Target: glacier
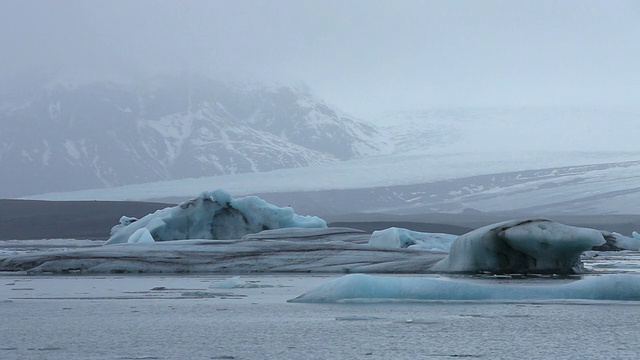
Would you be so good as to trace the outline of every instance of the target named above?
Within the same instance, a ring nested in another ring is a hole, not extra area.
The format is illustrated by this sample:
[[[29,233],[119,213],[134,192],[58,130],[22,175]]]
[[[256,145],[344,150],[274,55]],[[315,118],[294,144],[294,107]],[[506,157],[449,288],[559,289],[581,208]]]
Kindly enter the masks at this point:
[[[524,300],[557,300],[564,299],[597,300],[640,300],[640,277],[636,275],[622,274],[611,274],[583,279],[568,283],[556,285],[502,285],[482,284],[450,279],[405,277],[376,276],[361,274],[351,274],[328,282],[296,298],[289,300],[289,302],[320,303],[386,301],[453,300],[465,301],[474,300],[509,300],[513,301]]]

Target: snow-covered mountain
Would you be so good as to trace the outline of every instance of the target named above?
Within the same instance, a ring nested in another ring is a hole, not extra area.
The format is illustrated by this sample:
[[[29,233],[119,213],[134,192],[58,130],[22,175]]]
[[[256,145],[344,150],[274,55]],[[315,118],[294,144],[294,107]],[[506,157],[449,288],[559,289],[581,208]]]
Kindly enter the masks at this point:
[[[345,160],[388,151],[388,146],[376,128],[355,119],[317,99],[305,86],[281,87],[225,83],[191,76],[178,77],[160,77],[144,83],[118,82],[91,82],[74,86],[58,84],[41,87],[34,91],[13,92],[3,89],[0,105],[0,185],[0,197],[13,197],[45,192],[98,188],[181,178],[265,171]]]
[[[3,93],[0,103],[0,167],[0,197],[14,197],[38,194],[37,199],[174,200],[189,198],[205,190],[224,188],[236,196],[256,194],[282,206],[290,204],[303,212],[318,214],[372,211],[415,212],[457,212],[470,208],[482,211],[608,213],[640,213],[638,194],[640,147],[640,109],[504,108],[449,109],[403,112],[382,115],[371,124],[353,118],[317,99],[308,88],[229,84],[195,77],[162,77],[144,85],[124,82],[96,82],[73,86],[54,85],[35,92]]]

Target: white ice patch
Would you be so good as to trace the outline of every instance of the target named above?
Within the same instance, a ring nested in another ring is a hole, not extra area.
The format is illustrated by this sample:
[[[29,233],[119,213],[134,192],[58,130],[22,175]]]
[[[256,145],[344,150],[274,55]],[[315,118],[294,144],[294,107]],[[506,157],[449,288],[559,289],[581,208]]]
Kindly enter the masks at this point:
[[[126,217],[121,218],[119,225],[114,226],[107,244],[134,242],[162,241],[192,239],[239,239],[248,234],[257,233],[264,230],[286,228],[327,228],[326,222],[318,217],[296,215],[291,207],[280,208],[268,203],[261,199],[253,196],[237,199],[233,199],[225,190],[217,190],[209,192],[205,192],[195,199],[181,203],[180,205],[159,210],[138,220]],[[140,230],[145,228],[147,232]]]
[[[352,274],[333,280],[296,298],[288,301],[293,302],[322,303],[382,301],[391,301],[406,300],[410,301],[427,300],[457,300],[461,301],[478,300],[540,300],[573,299],[596,300],[640,300],[640,276],[625,274],[607,275],[589,278],[559,285],[500,285],[472,283],[457,280],[430,278],[388,277],[359,274]]]
[[[433,267],[432,271],[453,272],[469,272],[488,271],[497,273],[540,272],[572,273],[581,271],[580,255],[591,248],[605,243],[605,239],[599,231],[592,229],[573,227],[557,223],[544,219],[533,219],[529,220],[512,220],[483,227],[460,236],[451,246],[449,255]]]
[[[635,231],[632,232],[632,237],[636,239],[640,240],[640,233],[639,233]]]
[[[613,247],[613,250],[631,250],[636,251],[640,250],[640,238],[630,237],[614,232],[612,233],[602,232],[607,242],[605,246],[609,245]]]
[[[450,246],[458,237],[457,235],[438,233],[426,233],[413,231],[402,228],[391,227],[387,229],[373,232],[369,244],[375,247],[386,248],[407,248],[437,251],[442,251],[449,252]]]
[[[127,243],[150,243],[155,242],[151,234],[147,228],[140,228],[131,235],[128,239]]]

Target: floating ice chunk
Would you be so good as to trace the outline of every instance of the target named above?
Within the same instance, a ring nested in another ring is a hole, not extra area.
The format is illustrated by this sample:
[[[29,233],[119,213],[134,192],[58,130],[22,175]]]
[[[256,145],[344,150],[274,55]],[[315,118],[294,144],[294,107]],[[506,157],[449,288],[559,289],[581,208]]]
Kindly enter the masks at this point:
[[[431,266],[446,256],[443,252],[412,251],[405,249],[379,249],[367,245],[369,235],[356,232],[348,233],[340,232],[312,238],[308,237],[295,238],[286,236],[280,239],[208,240],[200,239],[100,246],[77,250],[44,252],[29,254],[0,256],[0,271],[26,271],[35,273],[79,271],[87,273],[231,273],[279,272],[330,273],[427,273]]]
[[[221,282],[211,285],[210,288],[228,289],[239,288],[244,288],[251,287],[249,282],[242,280],[241,280],[239,276],[237,276],[225,280]]]
[[[614,232],[601,231],[606,241],[605,245],[599,246],[594,248],[594,250],[604,251],[608,251],[631,250],[636,251],[640,250],[640,240],[633,237],[628,237],[618,233]]]
[[[158,241],[193,239],[239,239],[248,234],[257,233],[263,230],[295,227],[308,228],[327,228],[326,222],[318,217],[296,215],[291,207],[280,208],[268,203],[261,199],[254,196],[237,199],[232,199],[230,195],[222,189],[209,192],[204,192],[197,198],[181,203],[180,205],[159,210],[138,220],[130,221],[134,218],[123,217],[120,224],[115,226],[112,230],[110,239],[104,244],[111,244],[133,242],[138,242],[144,232],[137,233],[138,241],[129,241],[140,229],[146,229],[153,240]]]
[[[632,237],[636,239],[640,240],[640,233],[639,233],[635,231],[632,232]]]
[[[582,268],[580,257],[581,253],[594,247],[605,243],[605,239],[599,231],[592,229],[573,227],[557,223],[544,219],[532,219],[528,220],[512,220],[483,227],[460,236],[451,246],[449,255],[444,259],[433,266],[431,270],[449,272],[468,272],[487,271],[499,273],[524,273],[528,272],[567,273],[581,272]]]
[[[211,285],[210,288],[224,289],[247,288],[266,288],[275,287],[272,285],[264,285],[256,284],[255,282],[251,282],[243,280],[238,276],[237,276],[222,281],[218,283]]]
[[[320,303],[382,301],[413,300],[537,300],[560,299],[609,300],[640,300],[640,275],[619,274],[594,277],[563,284],[538,286],[534,285],[498,285],[473,283],[457,280],[431,278],[387,277],[358,274],[344,276],[333,280],[289,301],[294,302]]]
[[[387,229],[378,231],[374,231],[369,242],[369,245],[382,248],[413,248],[427,250],[448,252],[453,241],[459,237],[456,235],[437,233],[426,233],[413,231],[402,228],[392,227]]]
[[[630,237],[619,234],[614,232],[615,233],[613,233],[616,238],[616,240],[617,246],[623,249],[628,250],[639,251],[640,249],[640,237],[636,238],[637,237]]]

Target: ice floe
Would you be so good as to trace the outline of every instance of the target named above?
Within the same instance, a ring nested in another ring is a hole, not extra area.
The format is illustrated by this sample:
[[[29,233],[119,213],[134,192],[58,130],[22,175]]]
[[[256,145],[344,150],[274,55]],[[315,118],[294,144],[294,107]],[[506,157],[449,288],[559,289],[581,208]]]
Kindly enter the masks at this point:
[[[40,253],[32,253],[6,257],[0,256],[0,271],[27,271],[35,273],[49,272],[122,273],[192,273],[303,272],[348,273],[353,272],[376,273],[427,273],[429,267],[444,257],[447,253],[396,249],[380,249],[368,245],[369,234],[356,230],[327,228],[323,229],[285,229],[267,232],[268,239],[252,238],[229,240],[183,240],[148,243],[123,243],[80,250]]]
[[[235,276],[224,280],[220,282],[211,285],[209,288],[220,289],[227,289],[250,288],[267,288],[274,287],[274,285],[264,284],[259,284],[255,281],[242,280],[239,276]]]
[[[606,251],[610,251],[631,250],[636,251],[640,250],[640,238],[631,237],[625,236],[616,232],[601,231],[606,243],[600,246],[594,247],[594,250]]]
[[[556,285],[514,285],[473,283],[469,281],[434,278],[376,276],[360,274],[351,274],[328,282],[290,301],[291,302],[324,303],[383,301],[457,300],[461,301],[478,300],[541,300],[572,299],[595,300],[640,300],[640,276],[624,274],[603,275]]]

